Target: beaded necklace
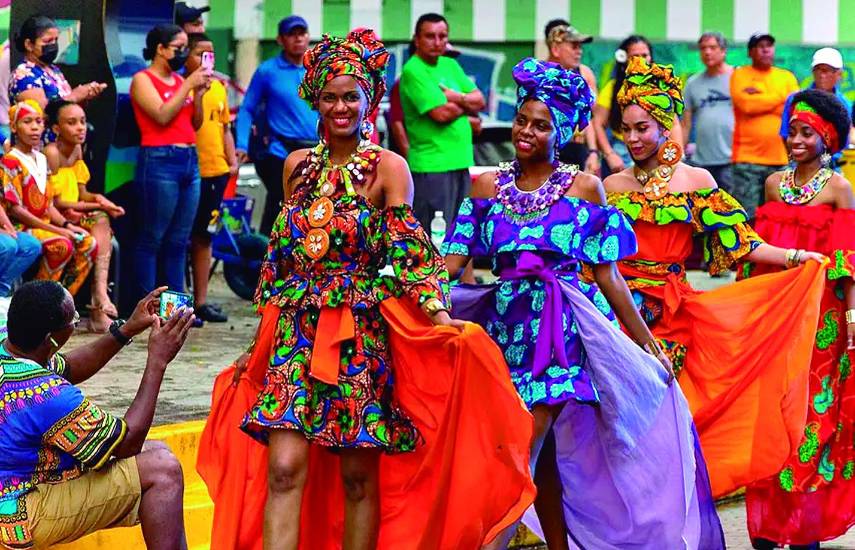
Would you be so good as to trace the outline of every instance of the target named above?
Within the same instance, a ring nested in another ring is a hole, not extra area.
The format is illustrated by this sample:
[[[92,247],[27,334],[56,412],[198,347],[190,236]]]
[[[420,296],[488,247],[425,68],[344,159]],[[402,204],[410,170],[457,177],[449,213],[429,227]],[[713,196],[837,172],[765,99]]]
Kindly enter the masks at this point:
[[[781,197],[784,202],[792,205],[803,205],[808,203],[814,199],[824,188],[830,180],[833,174],[833,170],[824,166],[818,170],[806,184],[800,186],[795,181],[795,169],[789,169],[784,170],[779,186],[779,192]]]
[[[553,165],[555,169],[546,181],[536,189],[531,191],[524,191],[519,189],[516,184],[521,171],[518,161],[500,163],[496,181],[498,202],[503,205],[506,218],[515,223],[525,223],[543,218],[547,214],[550,207],[566,194],[579,171],[578,166],[565,164],[556,161]]]
[[[351,198],[357,194],[354,185],[364,183],[366,175],[374,171],[379,161],[381,148],[368,141],[361,141],[356,150],[344,164],[336,165],[330,161],[328,144],[322,141],[308,153],[306,167],[301,171],[305,181],[312,187],[311,192],[315,199],[309,207],[306,217],[311,228],[303,239],[303,245],[307,255],[317,261],[325,256],[330,247],[329,224],[334,215],[335,205],[330,197],[336,193],[340,183],[344,185],[346,197]]]
[[[329,149],[326,142],[322,141],[311,150],[307,158],[307,166],[303,169],[302,174],[307,182],[316,182],[313,192],[317,196],[328,197],[334,194],[340,182],[344,184],[347,194],[352,195],[356,194],[354,183],[359,184],[363,182],[366,175],[371,173],[379,160],[380,147],[370,142],[362,141],[344,164],[336,165],[331,162],[329,156]]]

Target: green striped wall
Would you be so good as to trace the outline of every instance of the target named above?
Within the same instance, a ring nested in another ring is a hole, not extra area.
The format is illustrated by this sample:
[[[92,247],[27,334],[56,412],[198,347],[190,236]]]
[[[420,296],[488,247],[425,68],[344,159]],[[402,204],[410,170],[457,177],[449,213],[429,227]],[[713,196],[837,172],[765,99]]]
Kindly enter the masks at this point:
[[[341,34],[356,26],[372,26],[378,29],[383,39],[391,41],[405,40],[410,37],[415,18],[426,11],[441,11],[449,20],[453,39],[464,42],[530,42],[540,37],[544,23],[554,17],[567,17],[582,31],[603,38],[618,39],[631,33],[643,34],[654,40],[692,41],[704,30],[718,30],[732,40],[745,41],[753,31],[770,31],[782,43],[805,44],[855,44],[855,0],[197,0],[194,4],[207,3],[213,8],[208,25],[213,28],[237,28],[236,20],[258,11],[263,22],[246,30],[253,37],[268,39],[275,37],[277,20],[294,12],[308,18],[313,36],[322,33]]]

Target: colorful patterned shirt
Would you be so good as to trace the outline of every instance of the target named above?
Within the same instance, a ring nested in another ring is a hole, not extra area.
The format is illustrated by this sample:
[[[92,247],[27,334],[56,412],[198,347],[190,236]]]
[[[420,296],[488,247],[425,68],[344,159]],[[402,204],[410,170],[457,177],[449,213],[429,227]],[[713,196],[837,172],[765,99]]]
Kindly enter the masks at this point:
[[[46,97],[49,101],[59,98],[64,98],[70,94],[72,89],[59,67],[52,65],[44,67],[29,61],[24,61],[16,67],[9,85],[9,94],[10,104],[16,103],[18,95],[27,90],[37,88],[42,88]]]
[[[66,380],[68,369],[64,356],[56,355],[46,368],[30,360],[13,357],[0,343],[0,439],[3,443],[3,451],[0,455],[0,543],[13,548],[24,548],[32,545],[25,503],[26,494],[42,483],[57,483],[76,478],[89,469],[97,469],[105,465],[126,434],[127,428],[124,420],[112,416],[85,398],[81,391]]]

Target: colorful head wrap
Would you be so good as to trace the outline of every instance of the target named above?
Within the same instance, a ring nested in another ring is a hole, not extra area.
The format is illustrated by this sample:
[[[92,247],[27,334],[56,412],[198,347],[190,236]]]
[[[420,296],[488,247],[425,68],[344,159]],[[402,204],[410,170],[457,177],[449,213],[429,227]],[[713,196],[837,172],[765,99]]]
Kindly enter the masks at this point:
[[[372,29],[358,29],[350,32],[345,39],[324,35],[321,41],[304,54],[303,63],[307,71],[299,88],[299,95],[316,109],[321,90],[329,81],[339,76],[348,75],[356,79],[369,101],[369,114],[376,110],[385,92],[386,87],[385,74],[389,56],[382,42],[378,40]]]
[[[653,118],[669,131],[672,127],[675,115],[679,116],[683,113],[684,105],[682,94],[682,81],[673,74],[673,66],[667,65],[649,64],[643,57],[635,56],[630,59],[626,71],[625,79],[617,96],[617,101],[622,109],[632,104],[638,105],[650,113]]]
[[[839,152],[842,146],[838,133],[833,124],[820,116],[813,107],[804,101],[799,101],[793,106],[790,121],[798,120],[810,126],[821,138],[826,148],[833,154]]]
[[[529,57],[519,62],[513,69],[513,77],[518,87],[517,94],[517,109],[521,107],[526,100],[533,99],[543,102],[548,108],[558,132],[558,146],[562,147],[570,141],[577,130],[584,129],[590,121],[593,99],[590,89],[582,76],[577,72],[566,70],[556,63],[542,61]]]
[[[9,110],[9,124],[13,128],[20,118],[27,114],[35,114],[43,116],[44,113],[40,105],[34,100],[30,99],[27,99],[12,105]]]

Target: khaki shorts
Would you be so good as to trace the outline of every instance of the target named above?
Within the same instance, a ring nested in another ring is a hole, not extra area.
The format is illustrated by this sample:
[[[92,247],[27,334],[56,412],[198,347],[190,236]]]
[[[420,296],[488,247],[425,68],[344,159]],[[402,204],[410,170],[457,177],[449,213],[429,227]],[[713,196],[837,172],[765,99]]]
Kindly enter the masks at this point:
[[[108,528],[139,524],[139,507],[141,499],[141,486],[135,457],[112,461],[100,470],[89,472],[74,480],[53,484],[41,484],[26,496],[27,513],[35,548],[43,548],[55,544],[71,542],[93,532]]]

